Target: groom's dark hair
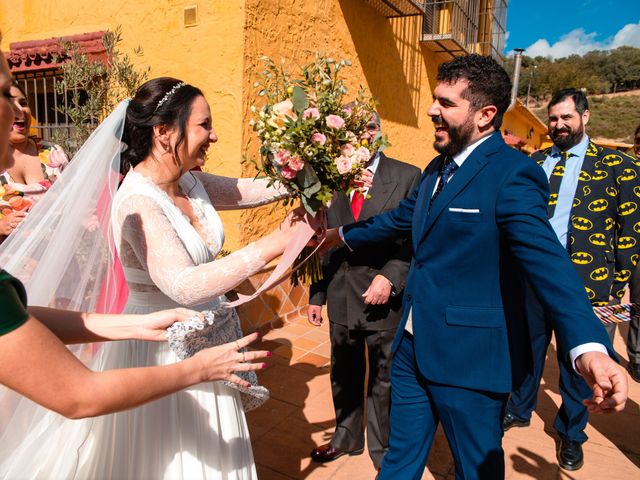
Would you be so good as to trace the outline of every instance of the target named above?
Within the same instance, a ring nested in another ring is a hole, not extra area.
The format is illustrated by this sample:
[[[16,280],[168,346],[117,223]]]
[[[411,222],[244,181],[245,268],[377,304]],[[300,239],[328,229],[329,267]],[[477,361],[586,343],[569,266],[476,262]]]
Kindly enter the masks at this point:
[[[160,77],[148,81],[138,88],[134,97],[130,101],[127,111],[122,140],[127,147],[121,156],[120,172],[125,175],[130,168],[134,167],[148,156],[151,152],[153,133],[153,126],[162,124],[178,128],[178,138],[173,152],[175,160],[180,167],[182,163],[178,151],[184,140],[186,124],[191,112],[193,102],[197,96],[203,96],[202,91],[177,79],[169,77]]]
[[[477,110],[491,104],[497,108],[497,112],[492,122],[493,127],[497,130],[501,127],[503,116],[510,104],[511,88],[511,81],[508,74],[500,64],[491,57],[474,54],[457,57],[451,61],[441,64],[438,69],[437,79],[439,82],[454,83],[462,79],[468,81],[468,86],[462,93],[462,97],[469,101],[473,109]]]

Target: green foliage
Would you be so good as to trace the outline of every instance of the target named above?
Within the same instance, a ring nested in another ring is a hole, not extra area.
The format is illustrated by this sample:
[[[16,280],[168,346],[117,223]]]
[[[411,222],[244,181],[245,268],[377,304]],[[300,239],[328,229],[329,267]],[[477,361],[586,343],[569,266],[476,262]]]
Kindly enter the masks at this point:
[[[585,90],[589,94],[607,93],[640,88],[640,48],[624,46],[610,51],[591,51],[582,56],[574,55],[554,60],[548,58],[523,56],[522,67],[518,92],[519,96],[526,97],[528,92],[531,99],[541,100],[548,97],[558,90],[571,87]],[[513,71],[514,58],[509,58],[506,65],[507,71]]]
[[[107,57],[105,61],[91,59],[81,51],[81,47],[73,42],[62,42],[62,56],[56,61],[63,60],[62,79],[57,84],[57,94],[64,95],[66,91],[71,94],[66,106],[59,107],[59,111],[69,118],[72,128],[69,132],[61,131],[55,135],[54,141],[63,146],[70,155],[74,155],[102,119],[111,112],[121,100],[133,96],[139,85],[147,80],[150,67],[140,71],[135,68],[130,57],[119,50],[122,39],[120,26],[113,31],[107,31],[102,39]],[[138,46],[134,51],[134,55],[142,57],[142,49]]]
[[[589,98],[590,118],[587,128],[589,135],[593,138],[604,138],[633,143],[633,133],[635,129],[640,123],[640,95],[626,95],[612,96],[604,95],[602,96],[593,96]],[[547,110],[546,106],[532,110],[543,122],[547,123]]]

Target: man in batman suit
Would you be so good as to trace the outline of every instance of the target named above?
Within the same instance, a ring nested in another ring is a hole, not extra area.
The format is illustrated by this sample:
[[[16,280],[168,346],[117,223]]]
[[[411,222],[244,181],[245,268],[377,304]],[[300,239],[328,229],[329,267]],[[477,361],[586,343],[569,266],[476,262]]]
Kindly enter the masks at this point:
[[[584,93],[575,89],[564,89],[554,94],[548,106],[548,130],[554,146],[532,154],[532,158],[541,165],[549,179],[551,196],[548,211],[550,222],[558,238],[569,254],[593,306],[601,306],[619,302],[625,287],[638,260],[637,252],[640,245],[640,190],[637,186],[640,179],[640,162],[623,153],[599,146],[591,142],[585,130],[590,114]],[[590,394],[590,388],[564,359],[566,353],[558,349],[562,403],[554,424],[561,440],[558,455],[559,466],[567,470],[577,470],[584,464],[581,444],[588,440],[584,430],[588,421],[588,411],[581,401]],[[534,293],[529,288],[529,317],[534,363],[533,372],[511,396],[504,419],[504,429],[528,426],[537,400],[537,392],[543,371],[546,353],[551,337],[551,325]],[[606,329],[612,339],[615,325]]]
[[[394,209],[350,225],[326,231],[327,246],[343,243],[354,251],[411,233],[413,255],[404,293],[402,319],[392,346],[390,437],[388,451],[383,460],[378,480],[420,480],[438,425],[442,425],[455,462],[456,479],[489,480],[504,478],[504,453],[502,449],[502,420],[509,392],[518,387],[531,365],[523,279],[527,278],[550,317],[562,352],[594,389],[585,399],[591,412],[621,411],[629,394],[626,374],[609,355],[614,355],[606,331],[595,316],[581,281],[547,220],[549,185],[541,168],[525,156],[507,146],[498,131],[510,101],[511,81],[502,67],[490,57],[463,55],[439,66],[433,103],[428,112],[435,126],[435,148],[440,154],[425,169],[417,189]]]

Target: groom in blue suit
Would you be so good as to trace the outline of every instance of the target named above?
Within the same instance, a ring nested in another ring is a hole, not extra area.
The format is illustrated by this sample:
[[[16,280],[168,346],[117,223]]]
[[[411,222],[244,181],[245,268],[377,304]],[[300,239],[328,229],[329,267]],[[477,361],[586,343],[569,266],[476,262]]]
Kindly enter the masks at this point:
[[[594,315],[582,283],[547,220],[548,183],[542,169],[526,156],[506,146],[498,130],[510,102],[511,81],[503,68],[490,58],[471,54],[440,65],[430,114],[435,126],[435,148],[441,154],[428,165],[415,192],[395,209],[327,233],[328,245],[343,241],[353,250],[411,232],[414,252],[403,299],[403,316],[392,348],[390,440],[378,479],[383,480],[408,480],[421,478],[437,426],[441,423],[453,455],[457,479],[499,479],[504,477],[501,422],[508,395],[531,368],[531,350],[526,319],[524,279],[528,280],[552,319],[559,348],[594,389],[594,398],[586,401],[592,412],[623,410],[627,395],[626,375],[609,355],[612,350],[606,331]]]

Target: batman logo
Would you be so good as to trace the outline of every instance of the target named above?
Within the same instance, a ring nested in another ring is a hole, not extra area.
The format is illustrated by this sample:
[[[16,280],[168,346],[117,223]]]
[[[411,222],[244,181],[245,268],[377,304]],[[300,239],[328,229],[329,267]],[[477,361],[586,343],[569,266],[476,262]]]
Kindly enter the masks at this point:
[[[580,230],[587,231],[593,228],[593,224],[589,219],[582,217],[574,216],[572,219],[572,224],[575,229]]]
[[[616,154],[611,154],[604,156],[602,160],[602,163],[608,166],[613,166],[621,164],[623,161],[622,157]]]
[[[590,187],[586,185],[583,188],[583,195],[586,196],[590,195],[591,191]]]
[[[614,223],[614,219],[612,218],[606,218],[605,221],[605,230],[607,231],[611,229],[613,227]]]
[[[590,277],[592,280],[597,281],[602,281],[608,278],[609,276],[609,272],[608,268],[604,267],[603,267],[595,269],[591,272]]]
[[[592,302],[592,306],[597,307],[599,307],[606,306],[608,303],[604,301],[595,301],[597,302]]]
[[[636,233],[640,233],[640,221],[634,224],[633,229]]]
[[[594,174],[591,178],[595,181],[599,181],[604,179],[607,178],[608,174],[606,171],[602,170],[595,170]]]
[[[598,151],[594,144],[592,144],[590,143],[587,150],[586,155],[589,156],[596,156],[598,155]]]
[[[587,287],[585,287],[585,290],[587,294],[589,299],[592,300],[594,297],[595,299],[595,292],[591,289]]]
[[[617,239],[617,247],[620,249],[626,249],[633,248],[637,243],[636,239],[632,237],[626,236],[622,236]]]
[[[593,200],[588,206],[588,209],[593,212],[600,212],[606,210],[608,206],[608,204],[607,200],[603,199]]]
[[[640,186],[635,186],[633,190],[633,191],[636,196],[640,197]]]
[[[614,277],[616,282],[627,282],[631,275],[631,271],[629,270],[620,270],[622,271],[615,272]]]
[[[579,180],[582,181],[588,182],[589,181],[592,179],[591,175],[583,170],[581,170],[579,176]]]
[[[620,183],[625,181],[629,181],[634,180],[637,176],[635,169],[625,168],[620,176],[617,177],[617,182]]]
[[[589,238],[590,243],[594,245],[601,246],[605,246],[606,244],[606,238],[604,234],[600,233],[594,233],[596,234],[592,234]]]
[[[564,176],[565,171],[565,167],[561,165],[556,165],[558,166],[555,166],[551,174],[551,175],[558,176]]]
[[[586,252],[574,252],[571,256],[571,258],[572,262],[576,264],[583,265],[590,264],[593,260],[593,256],[590,254]]]
[[[626,202],[619,205],[618,209],[618,213],[622,216],[624,216],[629,215],[633,213],[638,209],[638,205],[634,202]]]
[[[638,259],[639,255],[637,254],[635,254],[631,256],[631,261],[634,267],[635,266],[636,266],[638,262]]]
[[[576,197],[577,198],[574,198],[573,202],[572,207],[576,207],[580,205],[581,204],[581,200],[580,199]]]
[[[557,193],[552,193],[554,194],[550,194],[549,198],[548,205],[557,205],[558,195]]]
[[[606,187],[606,193],[610,196],[615,197],[618,195],[618,191],[615,187],[611,186],[607,186],[609,187]],[[637,194],[640,198],[640,188]]]

